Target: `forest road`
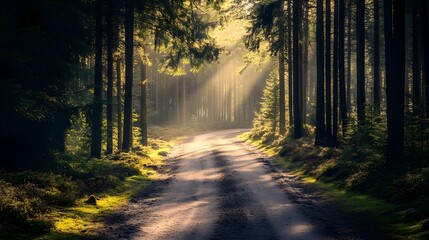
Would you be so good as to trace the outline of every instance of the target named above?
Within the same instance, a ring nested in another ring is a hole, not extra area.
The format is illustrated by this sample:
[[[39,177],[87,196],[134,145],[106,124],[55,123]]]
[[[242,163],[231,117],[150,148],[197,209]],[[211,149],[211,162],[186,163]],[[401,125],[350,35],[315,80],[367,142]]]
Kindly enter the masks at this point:
[[[327,235],[326,229],[310,220],[311,216],[305,213],[297,202],[293,200],[285,190],[273,176],[273,169],[268,166],[266,162],[261,161],[261,153],[236,137],[245,130],[236,129],[213,132],[193,137],[173,150],[170,171],[166,173],[166,178],[153,188],[138,196],[136,201],[123,209],[116,216],[112,217],[109,229],[102,233],[104,239],[191,240],[265,239],[312,240],[337,239]]]

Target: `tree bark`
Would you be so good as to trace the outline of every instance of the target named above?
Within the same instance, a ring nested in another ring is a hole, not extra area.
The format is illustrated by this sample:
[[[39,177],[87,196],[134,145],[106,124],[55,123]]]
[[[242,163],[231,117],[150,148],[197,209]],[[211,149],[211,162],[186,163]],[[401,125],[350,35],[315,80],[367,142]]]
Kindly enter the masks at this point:
[[[309,37],[309,5],[308,1],[304,1],[305,8],[303,20],[304,20],[303,25],[303,38],[302,43],[303,41],[302,62],[302,93],[301,100],[302,110],[301,108],[302,114],[302,124],[306,124],[307,99],[308,81],[308,59]]]
[[[386,58],[386,65],[388,72],[386,84],[387,110],[388,139],[387,156],[387,161],[392,164],[404,161],[404,94],[405,72],[405,5],[404,0],[385,0],[385,12]],[[392,6],[393,8],[393,19],[392,16]]]
[[[338,0],[335,0],[334,3],[335,4],[334,9],[334,37],[333,42],[334,40],[333,59],[333,127],[332,142],[335,144],[337,140],[338,130],[338,26],[339,8],[338,4],[339,4]]]
[[[373,66],[373,74],[374,80],[373,91],[374,91],[373,95],[374,115],[376,116],[380,116],[381,91],[380,68],[380,60],[379,39],[380,39],[379,34],[380,27],[379,18],[379,0],[374,0],[374,40],[373,59],[374,57]]]
[[[422,31],[423,63],[423,70],[425,94],[425,103],[426,117],[429,117],[429,76],[428,78],[429,72],[429,25],[428,20],[429,22],[428,15],[428,2],[424,0],[421,0],[421,15]]]
[[[187,109],[186,105],[187,101],[186,81],[186,77],[183,77],[182,80],[182,122],[183,126],[186,126],[187,122]]]
[[[325,113],[326,115],[326,136],[329,141],[332,139],[332,111],[331,82],[331,0],[326,0],[326,16],[325,39],[326,48],[325,53],[325,78],[326,84],[325,88],[326,94],[326,101],[325,99],[326,109]]]
[[[294,0],[288,0],[287,12],[288,18],[288,41],[287,39],[288,45],[288,95],[289,115],[289,126],[291,127],[293,124],[293,71],[292,50],[292,1]]]
[[[413,0],[412,19],[413,24],[412,25],[413,36],[412,45],[413,57],[412,61],[413,67],[412,69],[413,73],[413,85],[412,83],[413,88],[412,99],[413,113],[418,115],[421,111],[421,63],[420,58],[421,60],[420,53],[421,52],[420,45],[420,33],[421,29],[420,22],[420,13],[419,13],[421,6],[419,6],[420,0]]]
[[[301,39],[300,35],[301,17],[301,4],[299,0],[294,0],[293,5],[293,50],[294,48],[293,55],[293,83],[294,87],[293,90],[294,96],[293,94],[294,108],[294,138],[297,139],[302,137],[302,129],[301,110],[299,105],[300,99],[300,88],[299,90],[300,82],[299,83],[300,75],[300,67],[299,69],[300,61],[300,57],[299,57],[301,50],[301,45],[300,41]]]
[[[345,52],[344,46],[345,24],[345,0],[339,0],[339,10],[338,43],[338,52],[339,72],[339,76],[340,106],[340,110],[342,129],[342,134],[344,138],[347,130],[347,109],[346,96],[345,73],[345,63],[344,50]]]
[[[351,103],[351,59],[352,51],[351,47],[352,43],[352,1],[350,0],[348,2],[348,8],[347,15],[348,19],[347,24],[348,24],[347,31],[347,74],[346,91],[347,109],[347,113],[350,113]]]
[[[316,98],[316,126],[315,145],[322,145],[325,137],[325,119],[324,114],[325,116],[324,109],[324,47],[323,28],[324,24],[323,15],[323,0],[317,0],[317,16],[316,31],[317,65],[317,75]]]
[[[121,69],[120,64],[121,66],[121,61],[122,60],[118,59],[116,61],[116,75],[117,83],[116,81],[117,95],[117,119],[118,139],[118,150],[122,150],[122,142],[123,144],[122,137],[122,111],[122,95],[121,76]]]
[[[110,155],[113,151],[113,84],[113,50],[114,46],[113,35],[113,0],[108,0],[107,19],[107,75],[107,101],[106,105],[107,135],[107,140],[106,138],[107,146],[106,153]]]
[[[285,61],[284,52],[285,40],[284,17],[284,0],[280,0],[279,19],[278,23],[279,33],[279,43],[280,43],[278,56],[279,58],[279,64],[278,68],[279,72],[279,125],[279,130],[281,135],[285,135]]]
[[[148,119],[147,114],[147,90],[148,80],[147,69],[147,65],[145,57],[142,57],[140,66],[141,74],[141,106],[140,119],[141,139],[141,143],[144,147],[148,145],[147,124]],[[146,49],[144,49],[144,54],[146,54]]]
[[[92,123],[92,134],[91,153],[91,157],[101,158],[102,127],[102,63],[102,39],[103,35],[102,30],[102,9],[103,5],[101,0],[96,0],[96,24],[95,55],[95,64],[94,71],[95,69],[94,82],[94,98],[93,102]]]
[[[365,121],[365,3],[363,0],[359,0],[357,3],[357,66],[357,109],[358,121],[359,125],[363,125]]]
[[[132,146],[132,133],[133,135],[132,126],[132,100],[133,78],[133,48],[134,42],[133,38],[134,30],[134,0],[126,0],[125,3],[125,86],[124,109],[124,125],[123,142],[122,149],[125,151],[129,151]]]

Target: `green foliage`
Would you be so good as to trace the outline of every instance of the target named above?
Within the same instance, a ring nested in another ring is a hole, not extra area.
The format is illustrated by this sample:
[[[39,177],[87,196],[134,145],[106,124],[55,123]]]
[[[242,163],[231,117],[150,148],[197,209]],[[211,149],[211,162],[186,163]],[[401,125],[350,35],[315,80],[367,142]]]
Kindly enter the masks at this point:
[[[266,84],[263,91],[261,105],[259,112],[256,113],[253,123],[252,134],[252,138],[262,138],[264,142],[270,141],[274,140],[274,137],[277,131],[279,122],[279,101],[278,103],[279,87],[278,80],[275,73],[273,71],[266,80]]]
[[[406,162],[394,165],[387,164],[385,155],[387,135],[387,124],[385,114],[377,117],[367,112],[366,121],[362,126],[357,124],[354,112],[349,119],[348,129],[343,140],[339,145],[332,147],[324,147],[314,146],[312,137],[308,137],[298,140],[286,139],[282,141],[267,141],[261,130],[262,124],[255,125],[249,136],[263,144],[270,149],[276,150],[274,154],[282,156],[275,158],[277,162],[306,176],[316,181],[321,181],[323,185],[329,186],[330,192],[335,191],[334,197],[348,202],[354,209],[354,203],[359,207],[358,212],[390,231],[391,235],[411,236],[417,239],[428,234],[421,231],[421,224],[418,220],[405,223],[403,219],[403,209],[414,207],[425,213],[429,212],[429,207],[427,186],[429,185],[429,162],[426,158],[429,154],[428,145],[429,133],[429,125],[427,120],[418,116],[406,113],[405,118],[405,150]],[[374,207],[359,200],[361,196],[367,196],[374,200]],[[390,219],[386,220],[386,210],[395,220]]]
[[[46,233],[53,225],[53,219],[48,219],[46,215],[58,208],[74,206],[82,197],[93,194],[97,194],[108,191],[122,186],[125,179],[130,176],[142,174],[137,167],[139,161],[136,155],[121,158],[115,161],[104,159],[89,159],[68,155],[56,154],[57,162],[55,169],[55,173],[51,172],[42,172],[28,171],[15,173],[5,172],[0,172],[0,193],[2,197],[0,199],[0,225],[13,228],[19,228],[21,233],[37,234]],[[6,236],[10,236],[16,233],[6,232]]]
[[[80,191],[80,184],[69,177],[65,177],[56,174],[26,171],[19,173],[0,173],[0,193],[2,197],[0,199],[0,224],[8,230],[3,232],[6,236],[9,234],[16,234],[16,232],[9,232],[8,229],[14,229],[22,233],[26,233],[39,234],[47,232],[54,222],[44,216],[56,207],[71,206],[82,194]],[[0,238],[5,237],[0,234]]]
[[[69,153],[75,155],[89,155],[89,151],[91,142],[91,133],[89,124],[90,122],[89,116],[84,112],[82,111],[77,114],[72,116],[70,130],[69,128],[66,135],[65,150]]]
[[[206,62],[215,62],[218,58],[221,50],[216,44],[214,40],[209,34],[209,30],[213,29],[219,22],[215,19],[211,19],[212,15],[215,16],[220,10],[220,5],[224,0],[212,1],[205,2],[204,8],[217,12],[210,15],[209,13],[200,9],[203,3],[199,1],[191,1],[192,3],[185,1],[143,1],[138,4],[138,10],[142,13],[139,17],[141,20],[141,29],[151,29],[150,32],[142,33],[153,37],[155,50],[161,51],[164,55],[162,62],[162,70],[173,74],[184,65],[189,64],[193,70],[197,70]]]
[[[405,153],[407,157],[410,162],[417,162],[422,163],[426,166],[429,165],[428,161],[427,156],[429,156],[429,119],[416,115],[407,113],[405,116],[405,140],[404,145],[405,149]]]
[[[270,52],[275,56],[279,50],[280,45],[279,38],[279,30],[276,23],[278,20],[280,4],[280,1],[259,1],[252,6],[252,11],[249,17],[251,22],[251,26],[247,30],[248,34],[245,38],[245,45],[249,50],[255,51],[259,49],[261,45],[261,42],[265,41],[269,42],[270,46]]]

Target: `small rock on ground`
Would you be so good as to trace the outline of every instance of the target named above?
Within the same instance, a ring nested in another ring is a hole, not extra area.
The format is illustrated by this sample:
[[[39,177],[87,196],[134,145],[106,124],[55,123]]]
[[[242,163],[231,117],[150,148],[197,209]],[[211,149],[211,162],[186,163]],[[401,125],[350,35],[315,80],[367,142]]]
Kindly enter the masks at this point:
[[[97,205],[97,200],[94,195],[91,195],[85,202],[86,204]]]
[[[169,154],[165,151],[161,151],[157,153],[159,154],[157,155],[163,156],[164,156],[164,157],[168,155]]]

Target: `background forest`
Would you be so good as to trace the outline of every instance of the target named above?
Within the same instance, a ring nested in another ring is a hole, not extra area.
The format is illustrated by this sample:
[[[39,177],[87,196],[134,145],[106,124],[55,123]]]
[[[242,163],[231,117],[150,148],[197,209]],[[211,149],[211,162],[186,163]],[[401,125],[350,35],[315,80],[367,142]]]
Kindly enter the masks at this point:
[[[112,206],[120,204],[131,197],[136,186],[149,184],[177,137],[204,131],[225,128],[252,128],[246,137],[276,156],[279,163],[302,174],[334,188],[371,196],[382,203],[367,202],[365,210],[382,217],[381,224],[397,238],[428,238],[429,190],[429,101],[427,72],[429,67],[429,33],[428,2],[421,0],[193,0],[186,1],[82,0],[4,0],[0,16],[0,113],[0,138],[1,142],[0,175],[0,238],[17,234],[21,237],[44,236],[48,238],[75,238],[87,234],[82,230],[99,215],[108,214]],[[96,214],[79,207],[90,195],[107,196]],[[412,208],[417,213],[403,221],[403,214]]]

